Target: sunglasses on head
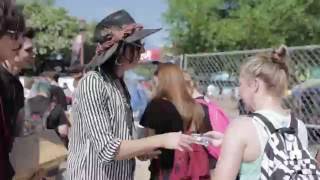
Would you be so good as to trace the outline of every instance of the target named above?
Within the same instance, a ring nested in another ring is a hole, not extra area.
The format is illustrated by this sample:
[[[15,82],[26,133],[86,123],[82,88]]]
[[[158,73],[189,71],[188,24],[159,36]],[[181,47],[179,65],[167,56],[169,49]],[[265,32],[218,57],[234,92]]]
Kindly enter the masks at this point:
[[[12,30],[7,30],[6,33],[11,39],[18,40],[18,39],[20,35],[20,33],[16,31]]]

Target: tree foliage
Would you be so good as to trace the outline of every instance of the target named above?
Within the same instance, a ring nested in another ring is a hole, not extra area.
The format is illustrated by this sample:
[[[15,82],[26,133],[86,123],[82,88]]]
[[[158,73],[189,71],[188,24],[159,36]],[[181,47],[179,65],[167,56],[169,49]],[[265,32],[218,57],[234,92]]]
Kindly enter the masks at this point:
[[[63,8],[54,6],[54,0],[31,0],[27,1],[23,0],[18,0],[17,3],[23,10],[27,22],[27,26],[34,28],[36,31],[35,43],[36,47],[36,53],[38,57],[45,59],[54,54],[63,54],[64,58],[69,58],[71,50],[71,44],[74,38],[79,32],[81,24],[79,20],[74,17],[70,16],[67,11]],[[86,39],[87,43],[86,46],[92,45],[91,38],[92,40],[92,32],[94,28],[95,24],[94,22],[90,23],[86,23],[83,25],[86,30]]]
[[[169,25],[170,38],[173,45],[173,50],[177,53],[190,53],[209,52],[233,50],[253,49],[260,48],[267,48],[284,43],[290,46],[294,46],[312,44],[316,44],[320,42],[320,22],[318,18],[320,15],[320,1],[318,0],[238,0],[167,0],[169,8],[164,15],[166,21]]]

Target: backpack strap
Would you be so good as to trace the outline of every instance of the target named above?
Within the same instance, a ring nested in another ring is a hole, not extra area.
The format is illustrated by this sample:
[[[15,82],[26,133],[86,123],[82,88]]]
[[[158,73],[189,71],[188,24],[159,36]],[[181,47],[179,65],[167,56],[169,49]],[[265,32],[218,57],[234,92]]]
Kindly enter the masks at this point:
[[[267,127],[271,134],[272,134],[277,131],[276,130],[276,129],[273,125],[264,115],[257,113],[250,113],[250,116],[253,117],[258,117]]]
[[[295,135],[298,136],[298,121],[295,117],[293,113],[291,113],[291,120],[289,128],[290,130],[291,128],[292,132],[294,132]]]
[[[250,113],[250,116],[254,116],[259,118],[267,127],[271,134],[275,133],[275,132],[283,134],[283,133],[292,134],[296,134],[297,136],[297,129],[298,123],[296,119],[295,119],[293,115],[291,115],[291,120],[289,128],[285,127],[277,129],[273,126],[273,125],[264,115],[257,113]]]
[[[210,127],[210,130],[213,130],[213,128],[210,121],[209,105],[208,104],[204,99],[197,98],[196,101],[199,105],[201,105],[202,108],[205,114],[204,121],[206,127]],[[206,118],[206,115],[208,115],[208,118]]]
[[[294,115],[292,114],[294,113],[291,113],[291,117],[290,128],[292,128],[298,130],[298,122]]]

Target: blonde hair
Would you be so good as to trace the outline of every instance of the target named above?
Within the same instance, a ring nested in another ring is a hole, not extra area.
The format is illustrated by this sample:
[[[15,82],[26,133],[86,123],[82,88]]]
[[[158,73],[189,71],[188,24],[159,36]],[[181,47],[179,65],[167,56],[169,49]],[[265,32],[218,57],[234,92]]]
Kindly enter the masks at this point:
[[[192,95],[195,88],[197,88],[194,86],[196,86],[191,76],[187,71],[183,71],[184,78],[186,82],[187,86],[187,89],[190,94],[191,95]]]
[[[187,88],[188,87],[187,83],[184,78],[184,75],[181,69],[177,65],[173,64],[160,64],[158,70],[158,85],[155,94],[155,98],[165,98],[174,104],[177,110],[182,117],[184,126],[184,130],[188,130],[193,124],[196,131],[202,131],[204,127],[203,118],[204,120],[204,113],[201,106],[197,103],[195,101],[192,97]]]
[[[289,74],[287,62],[288,58],[288,51],[286,47],[282,45],[278,49],[273,51],[269,54],[259,54],[250,58],[246,63],[241,66],[240,76],[251,78],[260,78],[266,85],[267,90],[274,96],[279,97],[284,96],[287,90],[288,86],[288,78]]]

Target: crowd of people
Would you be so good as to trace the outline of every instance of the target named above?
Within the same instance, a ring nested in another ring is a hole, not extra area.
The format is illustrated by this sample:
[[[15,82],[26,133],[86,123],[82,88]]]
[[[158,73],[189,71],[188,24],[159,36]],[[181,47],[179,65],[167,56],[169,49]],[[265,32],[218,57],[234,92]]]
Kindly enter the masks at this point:
[[[319,165],[308,151],[308,137],[306,127],[303,122],[295,118],[288,109],[282,108],[282,99],[288,87],[289,71],[287,64],[288,51],[285,45],[271,52],[250,57],[240,68],[240,82],[239,93],[248,114],[231,121],[223,109],[200,92],[192,76],[173,63],[159,63],[154,75],[151,99],[147,104],[145,110],[139,118],[139,124],[144,127],[143,137],[133,139],[133,133],[135,128],[130,94],[124,79],[125,72],[137,66],[141,55],[145,50],[142,40],[161,29],[146,29],[135,21],[125,10],[117,11],[107,16],[97,24],[94,35],[97,45],[96,54],[89,64],[75,73],[75,90],[69,98],[65,94],[68,87],[61,88],[58,83],[58,74],[51,72],[45,72],[28,83],[29,90],[26,94],[18,76],[21,70],[34,63],[32,39],[35,35],[32,29],[25,27],[24,17],[10,0],[1,0],[0,5],[0,146],[0,179],[7,180],[14,178],[14,168],[11,164],[15,142],[15,138],[28,135],[44,129],[51,129],[60,137],[68,151],[66,179],[75,180],[86,179],[129,180],[134,179],[135,158],[145,161],[150,160],[150,180],[175,180],[188,179],[192,180],[219,179],[227,180],[238,179],[320,179]],[[70,117],[65,113],[72,102],[72,113]]]

